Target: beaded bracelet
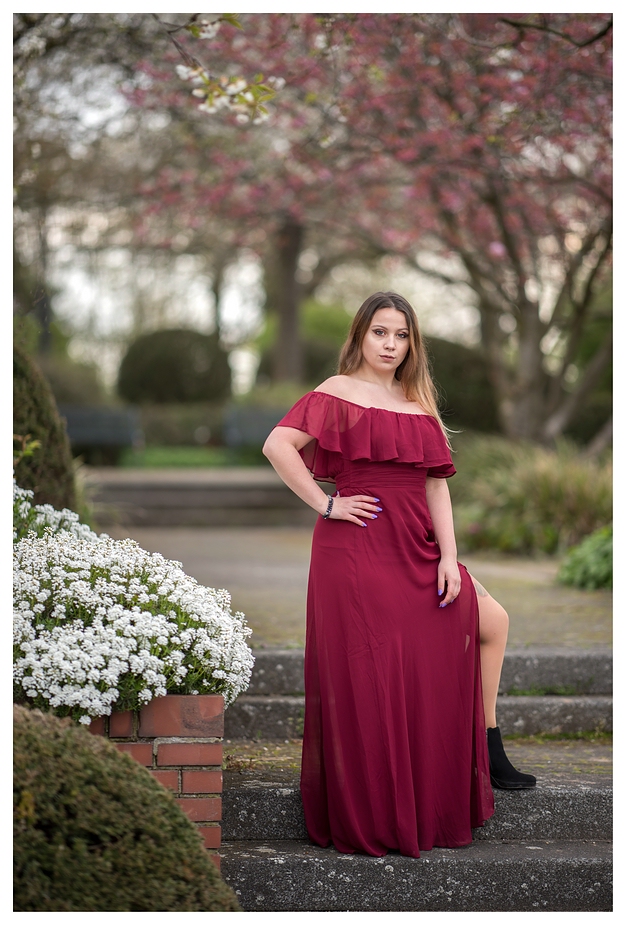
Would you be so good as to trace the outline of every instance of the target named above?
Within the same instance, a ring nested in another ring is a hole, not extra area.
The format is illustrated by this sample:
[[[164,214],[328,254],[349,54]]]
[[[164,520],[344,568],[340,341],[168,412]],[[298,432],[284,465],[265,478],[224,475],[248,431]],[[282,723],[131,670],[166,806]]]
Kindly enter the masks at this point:
[[[330,515],[332,510],[334,498],[330,495],[328,502],[328,504],[326,512],[322,515],[323,519],[327,519]]]

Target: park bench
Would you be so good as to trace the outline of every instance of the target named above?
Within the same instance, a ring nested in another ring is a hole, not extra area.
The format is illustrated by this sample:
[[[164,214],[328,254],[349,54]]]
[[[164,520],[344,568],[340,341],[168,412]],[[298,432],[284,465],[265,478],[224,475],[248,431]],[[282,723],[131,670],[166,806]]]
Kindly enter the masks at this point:
[[[225,411],[223,422],[223,436],[225,444],[230,448],[262,446],[273,427],[282,419],[289,409],[249,407],[240,407],[232,406]]]
[[[143,434],[140,426],[139,409],[134,407],[115,408],[109,407],[59,405],[60,416],[65,419],[68,436],[74,456],[81,456],[88,465],[114,465],[118,463],[122,451],[126,448],[140,448],[143,444]]]

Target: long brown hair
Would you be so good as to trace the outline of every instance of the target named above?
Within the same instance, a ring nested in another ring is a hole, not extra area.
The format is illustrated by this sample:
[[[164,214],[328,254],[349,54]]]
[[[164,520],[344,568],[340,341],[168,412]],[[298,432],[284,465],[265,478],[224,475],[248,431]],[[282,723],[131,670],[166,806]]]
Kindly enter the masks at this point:
[[[394,308],[404,314],[409,334],[409,349],[406,356],[395,372],[395,377],[401,384],[407,400],[419,402],[424,411],[437,419],[449,444],[449,430],[442,421],[438,408],[437,393],[431,374],[429,360],[414,309],[405,298],[395,292],[376,292],[365,300],[356,313],[346,340],[339,356],[338,371],[339,375],[350,375],[358,370],[362,362],[362,342],[375,314],[379,309]]]

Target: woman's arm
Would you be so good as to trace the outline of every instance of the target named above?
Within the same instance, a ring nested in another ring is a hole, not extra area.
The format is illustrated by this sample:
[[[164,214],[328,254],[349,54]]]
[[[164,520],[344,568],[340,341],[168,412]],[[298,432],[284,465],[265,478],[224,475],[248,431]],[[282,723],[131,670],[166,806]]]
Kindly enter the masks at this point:
[[[450,603],[458,596],[461,586],[460,573],[457,562],[457,550],[454,530],[451,501],[446,479],[426,477],[426,497],[436,539],[441,551],[441,558],[438,571],[438,593],[442,596],[447,581],[447,590],[445,596],[439,606],[443,607]]]
[[[307,504],[323,516],[328,505],[328,496],[313,480],[298,452],[303,447],[312,439],[308,434],[291,427],[277,426],[269,435],[263,447],[263,452],[286,485]],[[381,510],[375,503],[378,499],[368,496],[357,495],[347,498],[334,497],[330,519],[348,520],[363,526],[368,525],[358,518],[374,519]]]

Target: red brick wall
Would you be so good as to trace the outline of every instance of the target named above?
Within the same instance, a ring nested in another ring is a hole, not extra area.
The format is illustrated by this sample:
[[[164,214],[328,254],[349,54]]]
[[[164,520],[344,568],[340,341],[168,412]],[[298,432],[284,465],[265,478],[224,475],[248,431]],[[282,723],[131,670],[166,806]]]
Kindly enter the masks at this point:
[[[94,720],[89,728],[92,733],[105,736],[116,745],[119,750],[129,754],[150,771],[154,778],[174,794],[181,808],[196,826],[217,867],[221,858],[215,851],[221,844],[221,807],[224,716],[224,704],[222,695],[169,695],[152,701],[139,711],[117,713]]]

